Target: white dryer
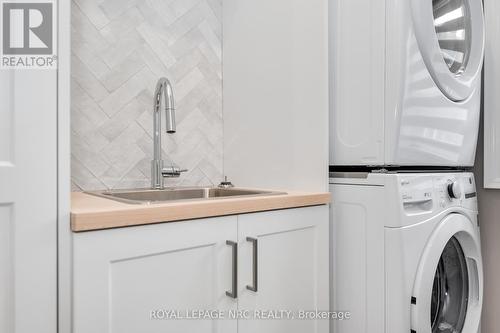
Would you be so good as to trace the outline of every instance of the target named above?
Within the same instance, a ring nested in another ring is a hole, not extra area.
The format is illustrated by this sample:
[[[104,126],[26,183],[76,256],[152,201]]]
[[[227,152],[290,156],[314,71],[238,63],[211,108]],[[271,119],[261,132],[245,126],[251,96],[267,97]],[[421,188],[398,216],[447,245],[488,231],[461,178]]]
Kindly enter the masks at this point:
[[[330,114],[330,165],[451,166],[473,166],[479,125],[481,73],[484,50],[484,29],[482,0],[332,0],[330,8]]]
[[[428,333],[478,333],[482,306],[483,276],[479,230],[477,223],[477,202],[474,178],[471,173],[435,173],[431,174],[411,173],[405,174],[344,173],[335,175],[331,178],[332,206],[332,252],[331,311],[351,311],[351,320],[332,321],[332,333],[398,333],[405,332]]]

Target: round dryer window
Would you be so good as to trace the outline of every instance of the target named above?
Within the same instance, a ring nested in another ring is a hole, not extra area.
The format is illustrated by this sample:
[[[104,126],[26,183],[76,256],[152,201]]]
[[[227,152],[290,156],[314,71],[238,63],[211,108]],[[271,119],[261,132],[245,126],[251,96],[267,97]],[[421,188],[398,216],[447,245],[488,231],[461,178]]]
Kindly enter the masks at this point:
[[[465,255],[459,242],[454,236],[446,245],[441,256],[435,275],[432,292],[431,310],[430,317],[431,315],[432,333],[444,332],[449,333],[462,332],[466,316],[469,291],[469,287],[467,264]]]
[[[484,22],[482,0],[410,0],[413,20],[413,26],[419,49],[428,71],[437,86],[448,99],[455,101],[463,101],[470,97],[480,82],[480,78],[484,52]]]
[[[461,74],[464,72],[468,62],[471,48],[471,16],[467,0],[432,0],[433,10],[434,24],[439,44],[443,58],[449,69],[454,74]]]

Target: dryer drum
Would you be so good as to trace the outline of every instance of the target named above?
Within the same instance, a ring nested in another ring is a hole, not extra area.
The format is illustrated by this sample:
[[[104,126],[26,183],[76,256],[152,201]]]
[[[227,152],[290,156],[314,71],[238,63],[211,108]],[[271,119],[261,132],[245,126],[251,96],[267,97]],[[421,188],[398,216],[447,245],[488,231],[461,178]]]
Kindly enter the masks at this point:
[[[431,310],[430,316],[433,333],[451,333],[462,332],[466,316],[469,291],[469,283],[467,265],[464,253],[460,244],[456,237],[452,237],[445,247],[442,254],[435,274],[432,293]]]

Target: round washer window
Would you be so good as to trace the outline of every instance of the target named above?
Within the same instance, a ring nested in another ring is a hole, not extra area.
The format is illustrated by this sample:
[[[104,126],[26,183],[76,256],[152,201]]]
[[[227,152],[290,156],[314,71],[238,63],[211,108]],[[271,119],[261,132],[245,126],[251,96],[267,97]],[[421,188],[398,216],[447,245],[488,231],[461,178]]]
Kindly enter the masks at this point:
[[[468,0],[432,0],[434,20],[434,25],[442,55],[449,69],[453,74],[460,75],[465,71],[469,58],[471,47],[471,19],[470,10],[468,4]]]
[[[435,274],[433,286],[430,318],[432,326],[432,333],[453,333],[462,332],[466,316],[469,290],[468,271],[464,253],[458,240],[453,236],[445,247],[442,254]]]

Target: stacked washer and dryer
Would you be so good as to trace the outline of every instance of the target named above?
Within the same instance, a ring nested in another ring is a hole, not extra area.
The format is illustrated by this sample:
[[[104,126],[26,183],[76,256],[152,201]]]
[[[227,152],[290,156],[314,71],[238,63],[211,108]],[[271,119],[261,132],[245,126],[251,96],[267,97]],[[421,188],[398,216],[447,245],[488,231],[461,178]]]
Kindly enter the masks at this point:
[[[479,333],[482,306],[483,280],[476,193],[474,177],[470,170],[474,163],[480,116],[481,74],[484,49],[484,20],[481,0],[332,0],[330,8],[330,58],[331,62],[330,187],[332,194],[331,227],[331,309],[351,312],[351,320],[332,321],[332,333]]]

